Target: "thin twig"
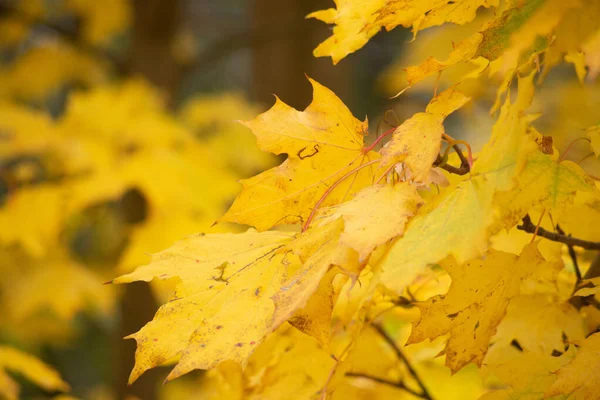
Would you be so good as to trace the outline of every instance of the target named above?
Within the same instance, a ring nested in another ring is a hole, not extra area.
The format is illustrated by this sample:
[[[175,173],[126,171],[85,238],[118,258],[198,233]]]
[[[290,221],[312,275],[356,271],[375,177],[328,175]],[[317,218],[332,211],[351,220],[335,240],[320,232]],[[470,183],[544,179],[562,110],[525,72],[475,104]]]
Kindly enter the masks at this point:
[[[462,165],[469,165],[468,159],[465,156],[460,148],[457,144],[456,144],[452,146],[457,154],[460,160]]]
[[[394,387],[405,391],[417,397],[424,398],[424,395],[417,392],[412,389],[408,388],[402,381],[396,382],[391,381],[378,377],[366,374],[359,373],[347,372],[345,375],[349,377],[358,377],[368,379],[373,381],[379,383]]]
[[[399,347],[397,347],[395,342],[391,336],[379,325],[373,323],[372,327],[373,326],[382,337],[395,352],[398,358],[404,363],[408,370],[410,374],[415,380],[419,386],[422,392],[421,397],[428,400],[433,400],[430,394],[412,365],[409,361],[405,356]]]
[[[465,175],[470,172],[470,167],[468,163],[469,162],[463,162],[460,167],[455,167],[451,165],[443,163],[442,157],[438,155],[438,159],[434,162],[434,166],[438,166],[438,167],[447,171],[453,174],[460,175]]]
[[[580,247],[589,250],[600,250],[600,242],[593,242],[576,238],[558,233],[550,232],[545,229],[540,227],[537,232],[537,235],[552,241],[563,243],[568,245]],[[532,223],[532,222],[528,214],[522,220],[522,225],[517,226],[517,229],[533,234],[536,229],[536,225]]]
[[[343,176],[336,181],[330,186],[328,188],[317,202],[313,208],[310,214],[302,228],[302,232],[306,231],[310,225],[317,211],[321,205],[331,192],[342,182],[347,178],[353,174],[356,173],[362,169],[375,163],[380,162],[380,159],[372,160],[353,169]]]
[[[576,281],[575,287],[577,288],[579,285],[582,279],[582,275],[578,264],[577,256],[574,249],[574,246],[570,244],[567,244],[569,254],[573,264],[577,280]],[[564,236],[571,237],[571,235],[565,235],[565,233],[559,225],[557,223],[556,228],[558,232],[558,233]]]

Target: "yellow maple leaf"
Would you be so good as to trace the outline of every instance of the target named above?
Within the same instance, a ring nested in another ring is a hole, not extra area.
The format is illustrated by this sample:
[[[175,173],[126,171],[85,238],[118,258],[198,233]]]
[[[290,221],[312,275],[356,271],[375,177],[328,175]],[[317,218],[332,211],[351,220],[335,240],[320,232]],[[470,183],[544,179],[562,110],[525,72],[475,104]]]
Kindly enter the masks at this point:
[[[568,364],[564,366],[556,372],[558,377],[547,392],[544,394],[544,398],[565,394],[569,394],[575,398],[585,400],[592,400],[597,398],[600,391],[600,373],[597,367],[600,356],[600,333],[595,333],[584,340],[580,342],[580,346],[579,350],[572,361]]]
[[[505,314],[511,299],[519,294],[522,280],[535,273],[539,268],[543,268],[546,262],[537,249],[536,245],[532,244],[525,248],[519,258],[511,254],[492,250],[481,259],[475,259],[462,265],[450,258],[443,266],[453,280],[447,295],[437,296],[417,305],[421,311],[421,318],[415,325],[410,337],[408,343],[416,343],[428,338],[433,339],[445,334],[450,334],[446,347],[446,364],[454,373],[472,361],[480,367],[490,342]]]
[[[60,375],[52,368],[33,356],[11,347],[7,346],[0,346],[0,396],[9,400],[17,400],[19,397],[19,385],[5,372],[8,371],[18,373],[41,388],[47,391],[66,391],[70,390],[69,385],[61,379]]]
[[[349,54],[359,49],[367,43],[369,39],[384,27],[389,31],[400,25],[407,27],[412,27],[415,35],[420,30],[449,22],[457,24],[464,24],[473,20],[479,7],[498,6],[498,0],[470,0],[454,2],[427,0],[429,1],[409,0],[372,0],[368,1],[360,0],[336,0],[336,9],[322,10],[309,14],[307,18],[315,18],[327,23],[336,25],[333,29],[333,35],[318,46],[314,52],[315,57],[330,56],[335,64]]]
[[[163,280],[175,277],[179,279],[174,298],[160,308],[154,319],[138,332],[130,336],[137,340],[136,363],[130,378],[132,382],[146,370],[177,356],[181,358],[167,379],[171,380],[194,369],[208,369],[226,360],[232,360],[244,365],[258,344],[272,331],[292,316],[296,310],[304,306],[331,264],[346,263],[357,255],[351,250],[337,247],[337,241],[343,225],[340,220],[317,233],[303,234],[293,241],[293,234],[281,232],[258,232],[251,230],[241,234],[194,235],[155,255],[151,263],[116,279],[113,283],[124,283],[139,280],[149,281],[156,277]],[[239,314],[240,308],[252,309],[243,316]]]
[[[313,101],[304,112],[297,111],[278,99],[272,108],[251,121],[243,122],[255,133],[260,148],[275,154],[287,154],[288,158],[283,164],[249,179],[242,180],[243,191],[220,221],[236,222],[253,226],[260,231],[282,224],[305,222],[320,197],[335,183],[348,174],[353,175],[337,185],[321,205],[328,206],[343,202],[346,198],[364,187],[373,183],[373,172],[358,168],[379,157],[375,152],[365,153],[363,136],[367,130],[367,124],[356,119],[334,93],[311,79],[313,87]]]
[[[208,369],[229,358],[244,364],[248,357],[271,329],[270,322],[273,317],[273,303],[270,297],[276,293],[280,281],[288,268],[298,268],[299,259],[281,254],[278,250],[291,240],[291,234],[280,232],[268,232],[261,234],[251,231],[237,235],[231,234],[195,235],[178,242],[170,248],[155,255],[151,263],[112,281],[119,284],[139,280],[151,281],[154,277],[165,280],[176,276],[182,281],[177,285],[175,296],[171,301],[160,308],[153,320],[138,332],[129,336],[137,341],[136,362],[130,378],[131,383],[146,370],[159,365],[176,356],[181,356],[180,361],[167,378],[172,379],[197,368]],[[239,307],[253,309],[240,319]]]

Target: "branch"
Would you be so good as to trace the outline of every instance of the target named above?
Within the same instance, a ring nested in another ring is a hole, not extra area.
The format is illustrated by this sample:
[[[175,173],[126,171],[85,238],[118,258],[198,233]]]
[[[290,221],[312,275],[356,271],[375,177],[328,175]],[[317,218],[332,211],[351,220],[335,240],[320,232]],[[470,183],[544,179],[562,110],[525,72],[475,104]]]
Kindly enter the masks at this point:
[[[583,248],[587,250],[600,250],[600,242],[593,242],[567,236],[563,234],[551,232],[539,226],[537,233],[538,236],[545,238],[549,240],[566,244],[569,246],[575,246]],[[536,225],[532,223],[532,222],[528,214],[522,220],[522,225],[517,226],[517,229],[533,234],[536,230]]]
[[[399,389],[404,390],[413,395],[417,397],[425,398],[425,396],[405,386],[403,382],[397,382],[389,381],[385,379],[378,377],[366,374],[359,373],[347,372],[345,375],[349,377],[358,377],[368,379],[373,381],[379,383],[394,387]]]
[[[395,342],[391,336],[379,325],[373,323],[372,327],[373,326],[382,337],[394,351],[399,359],[404,363],[408,370],[410,374],[415,380],[419,386],[422,392],[419,396],[427,400],[433,400],[433,399],[414,368],[407,358],[405,356],[399,347],[396,346]]]

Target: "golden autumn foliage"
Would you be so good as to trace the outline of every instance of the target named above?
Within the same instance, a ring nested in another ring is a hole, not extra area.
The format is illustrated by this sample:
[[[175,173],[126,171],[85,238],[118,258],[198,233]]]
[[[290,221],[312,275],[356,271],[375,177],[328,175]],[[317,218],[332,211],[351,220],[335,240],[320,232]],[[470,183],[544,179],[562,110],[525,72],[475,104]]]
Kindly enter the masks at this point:
[[[54,369],[18,348],[37,353],[44,345],[64,343],[78,335],[77,315],[101,322],[115,313],[124,285],[137,281],[149,282],[164,303],[144,327],[126,336],[138,345],[129,384],[156,366],[170,369],[160,398],[237,399],[599,399],[600,391],[600,265],[599,114],[577,113],[588,97],[564,95],[583,91],[596,100],[600,50],[599,0],[335,0],[335,7],[307,15],[333,26],[332,35],[315,49],[314,56],[330,56],[335,64],[360,49],[379,31],[411,27],[415,53],[387,70],[381,81],[390,95],[426,94],[426,105],[374,139],[375,124],[356,118],[336,93],[311,78],[312,102],[301,112],[279,99],[264,113],[234,93],[190,98],[174,113],[157,90],[141,78],[110,82],[111,66],[68,43],[36,44],[0,69],[0,182],[7,187],[0,208],[0,344],[0,378],[0,398],[19,399],[18,374],[57,398],[68,398],[69,386]],[[105,47],[130,24],[131,10],[127,1],[112,0],[100,6],[87,1],[66,1],[59,12],[76,14],[81,21],[84,44]],[[13,46],[28,37],[28,22],[48,12],[39,1],[20,3],[24,21],[0,21],[1,46]],[[57,117],[37,106],[64,85],[82,86],[68,94],[64,113]],[[491,128],[477,127],[477,138],[462,136],[453,121],[473,119],[478,108],[490,112]],[[431,48],[448,33],[455,40],[442,58]],[[562,70],[557,89],[547,83],[552,70]],[[562,122],[564,114],[575,115],[577,130]],[[31,74],[38,64],[49,65],[44,74]],[[572,152],[575,142],[585,149],[583,155]],[[554,113],[560,117],[556,125],[546,122]]]

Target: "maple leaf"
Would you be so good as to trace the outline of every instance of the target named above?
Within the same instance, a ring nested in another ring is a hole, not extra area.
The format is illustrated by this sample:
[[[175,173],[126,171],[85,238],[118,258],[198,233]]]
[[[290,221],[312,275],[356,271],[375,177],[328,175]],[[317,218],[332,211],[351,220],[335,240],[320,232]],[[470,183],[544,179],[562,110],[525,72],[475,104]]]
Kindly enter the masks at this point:
[[[434,297],[417,305],[421,311],[421,317],[414,327],[408,343],[416,343],[428,338],[433,339],[446,333],[450,334],[446,347],[446,364],[454,373],[470,362],[481,365],[491,340],[504,316],[511,299],[519,295],[521,283],[524,279],[536,273],[539,268],[543,268],[546,262],[537,249],[536,244],[526,246],[519,258],[512,254],[492,250],[481,259],[475,259],[461,265],[451,258],[443,266],[453,280],[447,294]]]
[[[425,1],[413,0],[373,0],[369,1],[357,0],[336,0],[336,9],[328,9],[311,13],[306,17],[318,19],[326,23],[336,25],[333,29],[333,35],[318,46],[314,52],[315,57],[330,56],[335,64],[348,55],[364,46],[368,40],[384,27],[389,31],[400,25],[407,27],[412,27],[415,35],[419,30],[449,22],[457,24],[464,24],[473,20],[479,7],[498,6],[498,0],[472,0],[453,2],[430,0]]]
[[[556,372],[558,378],[544,395],[544,399],[562,394],[569,394],[577,399],[590,400],[597,398],[600,388],[598,384],[600,381],[600,373],[596,367],[600,356],[600,333],[595,333],[584,340],[580,342],[580,347],[578,352],[570,363],[564,366]]]
[[[227,359],[244,363],[257,345],[270,330],[273,308],[271,297],[277,290],[277,282],[285,272],[284,254],[277,252],[291,240],[291,235],[281,232],[258,233],[250,231],[239,235],[229,234],[199,235],[191,236],[153,257],[153,262],[113,281],[115,284],[143,280],[149,281],[155,277],[162,279],[177,277],[182,281],[177,285],[174,298],[159,309],[154,319],[138,332],[130,336],[137,341],[136,362],[130,378],[131,383],[146,370],[159,365],[176,356],[181,355],[179,363],[167,378],[172,379],[196,368],[208,369]],[[289,257],[285,260],[293,269],[298,266],[299,260]],[[245,313],[245,318],[240,318],[239,308],[252,308],[252,313]]]
[[[0,395],[7,400],[15,400],[19,398],[19,386],[5,371],[17,373],[25,377],[29,381],[43,389],[50,392],[57,391],[66,391],[70,390],[69,385],[61,379],[60,375],[52,368],[33,356],[11,347],[7,346],[0,346]]]
[[[283,164],[249,179],[242,180],[242,191],[225,215],[219,220],[250,225],[261,231],[283,224],[305,222],[316,202],[333,183],[370,161],[380,157],[374,151],[365,154],[363,136],[367,129],[367,123],[355,119],[347,108],[333,92],[311,79],[313,88],[313,101],[304,112],[297,111],[278,99],[272,108],[251,121],[243,122],[255,133],[260,148],[275,154],[287,153],[288,158]],[[373,183],[373,173],[365,170],[359,170],[339,185],[327,197],[322,205],[327,206],[339,203],[363,187]]]
[[[174,298],[160,308],[154,319],[138,332],[130,336],[137,341],[136,363],[129,380],[133,381],[148,369],[161,364],[173,357],[180,356],[178,363],[166,379],[171,380],[194,369],[208,369],[225,360],[232,360],[245,365],[250,355],[265,336],[291,317],[296,310],[304,307],[329,267],[336,263],[348,263],[357,255],[337,246],[337,238],[343,226],[341,219],[315,234],[310,231],[293,241],[293,234],[281,232],[258,232],[251,230],[241,234],[219,234],[191,236],[153,257],[153,262],[113,281],[117,284],[141,280],[150,281],[154,276],[164,280],[174,277],[179,279]],[[252,309],[241,316],[240,309]]]

